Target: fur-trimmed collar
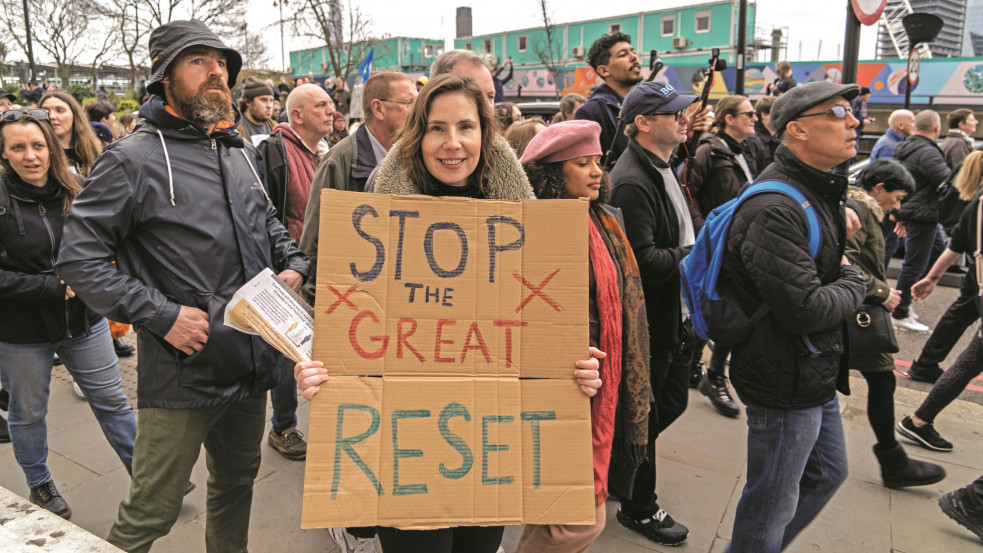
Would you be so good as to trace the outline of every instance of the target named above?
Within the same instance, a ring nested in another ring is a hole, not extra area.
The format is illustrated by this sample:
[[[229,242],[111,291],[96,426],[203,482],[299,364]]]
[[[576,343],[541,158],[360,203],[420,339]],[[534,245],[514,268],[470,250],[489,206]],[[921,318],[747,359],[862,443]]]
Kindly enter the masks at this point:
[[[872,213],[879,223],[883,220],[884,214],[880,204],[869,194],[862,188],[855,186],[849,186],[847,193],[847,197],[865,205]]]
[[[535,199],[534,193],[524,171],[514,153],[502,136],[496,133],[492,150],[494,169],[484,188],[486,199],[511,200]],[[392,147],[379,169],[375,183],[375,192],[387,194],[422,194],[417,183],[409,182],[405,176],[403,164],[399,160],[402,141],[398,141]]]

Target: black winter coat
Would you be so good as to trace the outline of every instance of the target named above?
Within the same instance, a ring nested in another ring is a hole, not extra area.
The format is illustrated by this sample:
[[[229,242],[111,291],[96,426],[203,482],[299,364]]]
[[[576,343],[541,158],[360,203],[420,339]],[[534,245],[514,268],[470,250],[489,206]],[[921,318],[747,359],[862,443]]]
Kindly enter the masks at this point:
[[[911,135],[894,148],[894,157],[905,166],[915,179],[916,185],[916,192],[903,202],[897,216],[903,222],[912,222],[930,224],[939,222],[939,200],[937,189],[950,175],[951,171],[940,148],[929,138],[918,135]]]
[[[721,137],[710,135],[702,139],[694,157],[684,167],[686,184],[692,197],[691,213],[695,232],[699,231],[710,211],[736,197],[748,181],[744,171],[739,162],[736,154]]]
[[[309,264],[277,219],[257,171],[257,152],[230,127],[207,134],[202,127],[167,112],[162,98],[154,94],[139,112],[145,122],[133,134],[106,147],[94,165],[85,190],[77,198],[68,219],[56,269],[93,310],[136,327],[138,334],[138,406],[182,409],[226,404],[264,392],[275,384],[274,369],[281,356],[260,339],[223,325],[225,307],[235,291],[268,266],[276,272],[291,268],[306,276]],[[204,348],[189,358],[162,339],[174,324],[182,305],[199,308],[210,316],[210,334]],[[118,268],[108,261],[116,257]]]
[[[690,247],[679,247],[679,223],[676,211],[666,193],[666,186],[679,186],[677,182],[665,182],[646,152],[636,141],[630,140],[627,148],[610,174],[613,189],[610,204],[622,210],[628,239],[638,263],[644,290],[652,348],[667,348],[677,346],[681,340],[681,291],[679,277],[679,262],[689,253]]]
[[[0,177],[0,185],[6,189],[10,204],[5,214],[0,214],[0,315],[0,341],[8,343],[29,344],[54,343],[85,334],[93,323],[102,318],[86,307],[77,296],[65,301],[66,286],[54,270],[54,263],[61,241],[64,221],[63,210],[63,193],[42,201],[33,200],[21,191],[32,185],[22,183],[15,175],[3,173]]]
[[[781,194],[761,194],[746,201],[735,214],[727,239],[727,248],[721,278],[724,288],[736,297],[746,313],[751,314],[765,301],[769,310],[754,327],[748,341],[733,347],[730,366],[731,381],[744,403],[783,409],[802,409],[824,404],[834,397],[841,368],[846,375],[846,367],[841,358],[844,348],[844,321],[855,313],[867,293],[864,278],[855,267],[839,265],[845,249],[845,221],[843,206],[847,184],[845,177],[821,171],[803,163],[784,145],[776,151],[775,161],[757,180],[783,180],[796,186],[816,209],[822,233],[821,247],[816,260],[812,258],[808,242],[808,230],[802,209],[791,199]]]
[[[752,173],[756,177],[773,162],[775,152],[781,143],[780,139],[770,133],[760,120],[755,123],[755,134],[747,138],[744,143],[747,150],[746,155]]]
[[[585,104],[577,110],[574,119],[596,121],[601,127],[601,134],[600,138],[603,160],[606,167],[613,167],[628,144],[628,138],[623,134],[624,126],[619,126],[620,104],[624,99],[606,84],[602,84],[595,89]],[[606,153],[611,152],[609,157]]]

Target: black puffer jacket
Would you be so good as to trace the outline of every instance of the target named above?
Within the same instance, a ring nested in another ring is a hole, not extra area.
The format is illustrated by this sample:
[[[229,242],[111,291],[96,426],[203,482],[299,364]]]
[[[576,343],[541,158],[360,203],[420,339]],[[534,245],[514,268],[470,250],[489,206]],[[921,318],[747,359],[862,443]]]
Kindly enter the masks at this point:
[[[803,163],[784,145],[776,151],[775,161],[757,180],[783,180],[796,186],[816,209],[822,233],[821,247],[816,260],[812,260],[805,217],[801,208],[790,198],[779,194],[762,194],[747,200],[736,213],[728,234],[726,255],[721,280],[747,313],[753,313],[764,301],[770,310],[755,326],[748,341],[733,348],[730,369],[732,383],[744,402],[782,409],[801,409],[821,405],[834,398],[839,371],[847,369],[840,359],[844,350],[843,322],[857,310],[866,293],[865,279],[855,267],[839,265],[845,249],[845,222],[843,206],[847,184],[845,177],[821,171]]]
[[[66,286],[54,271],[54,262],[61,240],[64,221],[62,188],[44,199],[33,199],[28,193],[30,185],[22,183],[15,175],[0,172],[0,186],[5,188],[10,203],[6,213],[0,213],[0,315],[0,341],[9,343],[32,344],[57,342],[86,333],[91,325],[101,318],[85,306],[77,296],[65,301]]]
[[[905,166],[915,179],[916,185],[916,192],[903,202],[898,214],[899,219],[903,222],[913,222],[930,224],[939,222],[939,201],[937,189],[950,175],[951,171],[940,148],[929,138],[918,135],[912,135],[894,148],[894,157]]]
[[[643,285],[652,348],[667,348],[680,344],[681,304],[681,292],[679,280],[679,263],[690,250],[690,246],[680,247],[679,221],[675,210],[666,192],[666,186],[679,186],[675,179],[665,183],[662,175],[643,148],[635,140],[629,140],[628,146],[609,176],[613,186],[610,204],[622,210],[628,238],[638,263]]]
[[[748,181],[747,177],[737,158],[737,154],[743,154],[743,146],[732,139],[726,140],[720,136],[709,135],[702,139],[694,157],[681,171],[680,181],[685,183],[689,189],[693,202],[690,207],[695,231],[699,231],[711,210],[736,197]]]
[[[746,150],[746,154],[752,173],[756,177],[773,162],[775,151],[782,142],[768,130],[764,125],[762,121],[758,120],[755,124],[755,134],[749,137],[744,143]]]
[[[262,392],[274,385],[274,370],[279,354],[259,339],[223,325],[224,310],[233,293],[264,268],[293,269],[306,276],[309,265],[275,215],[257,170],[257,152],[230,127],[207,134],[202,127],[168,113],[161,97],[155,95],[140,110],[144,122],[135,133],[108,146],[95,163],[86,189],[79,195],[66,222],[57,271],[95,311],[137,327],[139,348],[138,379],[139,406],[183,409],[230,403]],[[210,320],[210,336],[204,348],[189,358],[162,339],[174,324],[182,304],[206,311]],[[108,262],[115,257],[119,268]]]

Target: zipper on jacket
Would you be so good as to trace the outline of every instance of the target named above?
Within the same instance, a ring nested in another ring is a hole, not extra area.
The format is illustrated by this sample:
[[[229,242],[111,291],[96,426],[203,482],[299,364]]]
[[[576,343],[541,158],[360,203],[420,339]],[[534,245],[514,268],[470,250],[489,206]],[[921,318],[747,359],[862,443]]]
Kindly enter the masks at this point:
[[[55,267],[55,241],[52,230],[46,216],[46,210],[43,204],[39,203],[38,206],[40,215],[47,231],[51,245],[51,251],[50,258],[52,270]],[[66,299],[64,303],[65,324],[66,334],[69,339],[73,338],[70,329],[70,324],[69,305]]]
[[[213,137],[211,140],[211,148],[213,151],[217,151],[217,144],[215,139]]]

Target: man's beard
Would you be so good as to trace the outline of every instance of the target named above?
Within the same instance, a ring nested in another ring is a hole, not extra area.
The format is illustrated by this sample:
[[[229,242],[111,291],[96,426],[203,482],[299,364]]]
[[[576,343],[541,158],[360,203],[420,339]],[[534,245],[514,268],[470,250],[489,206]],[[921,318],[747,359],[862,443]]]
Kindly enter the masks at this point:
[[[205,82],[195,91],[191,92],[185,87],[173,80],[168,85],[168,92],[177,109],[188,119],[204,126],[215,124],[222,121],[235,121],[235,113],[232,105],[231,94],[226,83],[220,79],[212,79]],[[222,92],[205,92],[208,87],[220,87]]]

